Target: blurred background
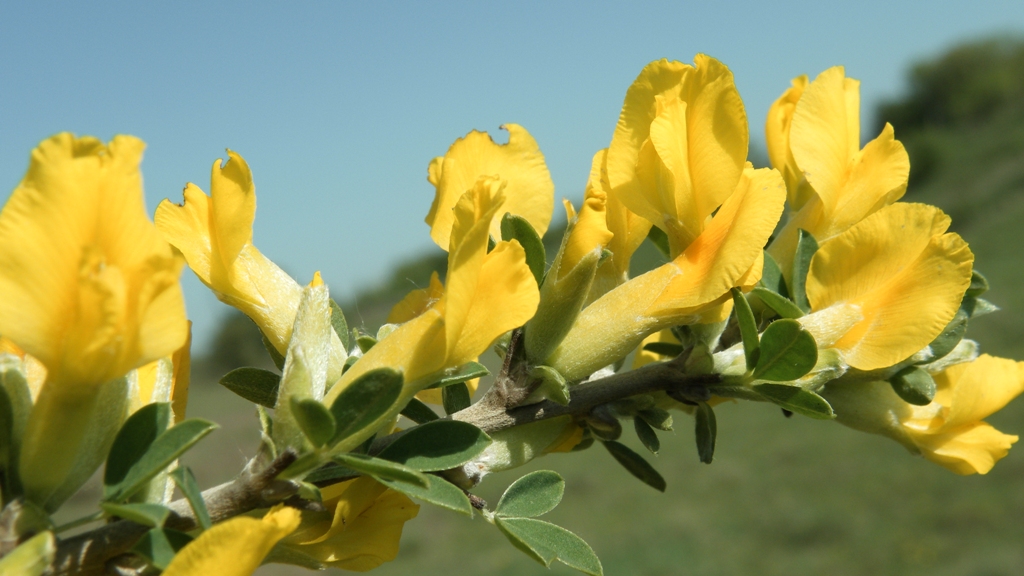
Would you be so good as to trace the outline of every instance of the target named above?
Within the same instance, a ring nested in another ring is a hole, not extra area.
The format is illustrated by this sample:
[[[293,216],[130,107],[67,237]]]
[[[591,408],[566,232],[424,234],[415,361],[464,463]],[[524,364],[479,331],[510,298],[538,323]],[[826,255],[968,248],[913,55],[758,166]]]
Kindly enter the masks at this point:
[[[302,283],[320,269],[352,325],[375,331],[392,304],[446,263],[422,222],[432,199],[426,164],[471,128],[495,132],[504,121],[522,124],[533,133],[546,155],[558,196],[580,201],[592,154],[609,143],[625,90],[646,62],[664,57],[690,62],[697,51],[714,55],[732,68],[751,123],[751,161],[765,166],[763,123],[768,107],[794,77],[841,64],[862,83],[862,140],[871,140],[888,121],[909,151],[913,170],[906,200],[933,203],[947,211],[976,254],[976,266],[993,284],[988,298],[1004,310],[973,322],[968,333],[990,354],[1024,358],[1024,2],[862,2],[835,7],[816,2],[648,3],[388,3],[308,2],[263,6],[253,4],[5,3],[0,8],[0,202],[23,175],[31,147],[52,133],[65,130],[107,138],[119,133],[137,134],[150,144],[143,167],[150,210],[164,197],[179,202],[185,181],[209,190],[209,167],[229,147],[245,156],[254,171],[259,201],[254,243]],[[864,574],[1011,575],[1024,573],[1024,448],[1017,447],[986,476],[959,477],[884,439],[798,416],[786,420],[771,406],[734,405],[719,409],[719,440],[713,465],[698,464],[688,418],[681,413],[654,463],[669,483],[665,495],[635,481],[601,449],[544,458],[529,468],[487,478],[477,493],[493,503],[513,479],[533,468],[555,469],[567,479],[567,497],[548,519],[578,533],[594,547],[609,574]],[[204,487],[230,479],[255,449],[259,430],[252,405],[216,385],[217,378],[238,365],[270,366],[251,322],[219,303],[186,271],[186,296],[197,334],[189,415],[213,419],[223,426],[186,458]],[[419,517],[406,525],[399,559],[378,569],[377,574],[546,574],[479,518],[473,521],[423,505]],[[1024,403],[1020,399],[988,421],[1006,433],[1024,434]],[[656,251],[645,246],[634,260],[638,270],[657,264]],[[78,508],[92,511],[100,492],[89,487],[76,500]],[[547,241],[556,245],[564,216],[558,207]],[[265,576],[306,573],[270,565],[259,570]]]

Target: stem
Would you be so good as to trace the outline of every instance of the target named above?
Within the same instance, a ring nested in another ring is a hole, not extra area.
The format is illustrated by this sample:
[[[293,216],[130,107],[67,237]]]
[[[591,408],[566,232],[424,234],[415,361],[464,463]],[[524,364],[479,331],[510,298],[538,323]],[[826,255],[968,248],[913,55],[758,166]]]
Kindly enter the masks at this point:
[[[597,406],[632,396],[658,391],[685,390],[688,386],[717,384],[722,380],[719,374],[687,375],[675,361],[647,365],[637,369],[572,387],[570,402],[565,406],[548,401],[521,407],[508,407],[507,397],[502,393],[501,401],[481,401],[448,417],[454,420],[468,422],[489,433],[565,415],[584,416]],[[234,481],[204,491],[202,495],[214,523],[260,508],[266,508],[290,498],[298,492],[298,483],[276,478],[297,459],[296,453],[288,451],[280,455],[260,471],[254,471],[256,459],[252,460]],[[60,542],[52,569],[48,575],[103,575],[110,569],[130,564],[134,557],[124,556],[149,528],[126,520],[120,520]],[[190,506],[184,498],[169,504],[172,513],[166,524],[168,528],[186,531],[198,528],[198,523]],[[376,453],[395,440],[397,434],[375,440],[369,452]]]
[[[52,530],[55,534],[75,528],[79,526],[87,524],[101,520],[105,516],[101,510],[87,516],[77,519],[56,527]]]

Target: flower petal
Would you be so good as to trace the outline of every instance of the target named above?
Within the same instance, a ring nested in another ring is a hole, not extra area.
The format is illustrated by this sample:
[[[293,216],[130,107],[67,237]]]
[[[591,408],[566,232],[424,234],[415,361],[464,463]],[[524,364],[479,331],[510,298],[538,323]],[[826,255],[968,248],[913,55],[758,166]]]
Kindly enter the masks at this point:
[[[900,203],[882,209],[842,234],[824,243],[813,257],[807,283],[808,298],[814,310],[822,310],[834,304],[851,304],[859,307],[864,318],[835,343],[851,366],[864,370],[890,366],[903,360],[930,343],[952,319],[970,282],[973,257],[965,242],[956,234],[942,234],[949,225],[949,218],[934,206]]]
[[[490,234],[500,239],[500,214],[507,212],[521,216],[530,222],[541,236],[546,232],[551,216],[554,200],[554,186],[538,145],[531,135],[523,128],[515,124],[506,124],[502,128],[509,130],[509,143],[502,145],[496,144],[486,132],[472,131],[452,145],[440,163],[435,159],[428,168],[428,180],[436,186],[435,199],[425,220],[431,227],[431,236],[442,249],[448,250],[454,219],[452,211],[459,200],[483,176],[501,178],[506,184],[506,193],[501,211],[488,222]]]
[[[765,131],[767,150],[772,166],[781,172],[786,183],[788,192],[788,202],[792,210],[799,210],[813,194],[813,190],[807,185],[803,175],[798,166],[790,148],[790,131],[796,105],[808,85],[808,76],[802,75],[793,79],[789,88],[770,107],[766,123]]]
[[[976,473],[985,474],[994,466],[996,462],[1006,456],[1012,444],[1018,440],[1017,436],[1004,434],[985,422],[976,422],[939,434],[911,434],[926,458],[958,474],[967,475]]]
[[[948,407],[944,415],[944,425],[949,428],[980,421],[1002,408],[1024,391],[1024,363],[984,354],[972,362],[955,365],[934,376],[937,386],[936,401]]]
[[[270,510],[261,520],[248,517],[236,517],[216,525],[204,532],[180,550],[162,574],[166,576],[189,576],[197,574],[217,574],[223,576],[249,576],[255,571],[276,543],[296,529],[300,522],[300,514],[297,510],[280,505]]]

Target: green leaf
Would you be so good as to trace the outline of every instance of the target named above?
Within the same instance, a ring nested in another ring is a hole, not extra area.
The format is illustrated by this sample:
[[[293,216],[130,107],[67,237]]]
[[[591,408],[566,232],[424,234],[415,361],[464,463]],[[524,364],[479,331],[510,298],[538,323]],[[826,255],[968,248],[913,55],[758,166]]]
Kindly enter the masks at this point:
[[[603,441],[602,443],[615,459],[633,475],[646,484],[662,492],[666,490],[666,484],[664,478],[644,459],[638,454],[622,444],[614,441]]]
[[[103,501],[100,505],[101,509],[108,515],[112,517],[117,517],[132,521],[146,526],[158,528],[163,526],[171,512],[168,508],[162,505],[153,503],[140,503],[118,504]]]
[[[17,440],[15,436],[14,407],[9,395],[4,387],[0,385],[0,488],[2,492],[0,496],[0,501],[6,502],[14,498],[16,494],[20,493],[20,483],[17,472]]]
[[[411,428],[380,452],[378,457],[403,464],[413,469],[423,471],[435,471],[451,469],[466,463],[484,451],[491,442],[490,437],[476,427],[466,422],[447,420],[437,420]]]
[[[975,270],[972,273],[970,284],[965,294],[965,297],[973,297],[975,298],[983,294],[988,291],[990,287],[988,282],[984,275]]]
[[[171,403],[151,403],[140,408],[125,421],[115,438],[107,457],[104,475],[104,483],[105,489],[116,486],[123,482],[131,469],[140,461],[158,437],[166,431],[171,419]]]
[[[647,238],[661,253],[666,259],[671,259],[669,243],[666,233],[656,226],[652,226],[647,236]]]
[[[545,248],[540,236],[526,218],[509,213],[505,213],[500,224],[502,239],[506,241],[516,239],[525,251],[526,262],[537,282],[538,286],[542,283],[546,261]]]
[[[642,444],[652,453],[657,454],[660,449],[660,441],[654,429],[640,416],[636,416],[633,420],[636,433]]]
[[[781,269],[773,257],[767,251],[763,251],[764,261],[762,275],[758,285],[784,297],[788,297],[788,292]]]
[[[548,366],[538,365],[530,369],[529,377],[541,381],[537,387],[530,395],[529,400],[538,400],[547,399],[563,406],[569,405],[570,397],[569,385],[560,372]]]
[[[130,551],[142,557],[155,567],[161,570],[166,569],[177,552],[192,541],[192,537],[185,533],[171,529],[154,528],[143,535]]]
[[[680,344],[668,342],[652,342],[644,345],[643,349],[652,352],[657,355],[675,357],[682,353],[684,349],[682,345]]]
[[[696,407],[694,412],[695,420],[695,437],[699,459],[702,463],[709,464],[712,462],[715,449],[717,433],[717,424],[715,415],[712,408],[706,402],[699,402]]]
[[[589,545],[579,537],[566,529],[544,521],[528,518],[497,518],[495,524],[514,546],[545,566],[549,567],[553,561],[558,560],[568,566],[586,574],[597,576],[603,575],[603,568],[598,558]]]
[[[894,391],[905,401],[909,404],[923,406],[931,403],[936,393],[936,384],[931,375],[927,371],[911,366],[900,371],[889,380]]]
[[[756,379],[774,381],[792,381],[804,376],[816,365],[818,353],[817,346],[812,335],[795,320],[789,319],[781,319],[771,323],[761,336],[760,345],[760,354],[752,376]]]
[[[361,473],[372,476],[379,480],[389,480],[416,485],[422,487],[427,487],[429,482],[425,474],[396,462],[364,455],[350,453],[337,455],[333,457],[336,462]]]
[[[219,384],[227,388],[239,396],[256,404],[270,408],[274,408],[276,404],[281,377],[280,375],[270,371],[252,367],[241,367],[228,372],[219,380]]]
[[[673,418],[669,411],[654,407],[641,410],[637,413],[647,424],[656,429],[664,431],[673,431]]]
[[[361,334],[356,337],[356,343],[362,353],[364,354],[370,350],[377,344],[378,340],[370,335],[365,334]]]
[[[285,362],[285,357],[279,352],[277,350],[266,336],[267,335],[262,335],[262,342],[265,349],[268,353],[278,370],[283,370]]]
[[[386,414],[397,401],[403,389],[403,378],[401,373],[390,368],[378,368],[365,373],[350,384],[339,395],[333,403],[330,410],[336,424],[336,433],[330,444],[334,444],[364,429]]]
[[[553,471],[542,470],[533,472],[522,477],[511,484],[501,497],[493,513],[500,517],[533,517],[540,516],[554,509],[561,501],[564,491],[565,483],[561,476]]]
[[[490,372],[485,366],[477,362],[469,362],[460,366],[451,373],[446,373],[441,379],[426,388],[439,388],[466,382],[475,378],[487,376]]]
[[[120,481],[113,483],[104,483],[104,500],[112,502],[122,502],[139,490],[151,479],[162,471],[182,454],[217,427],[214,423],[200,419],[188,419],[174,426],[155,439],[141,457],[130,468]]]
[[[982,298],[965,298],[961,305],[963,309],[967,312],[970,318],[975,318],[999,311],[1001,309],[989,301]]]
[[[446,509],[467,515],[472,516],[473,508],[468,498],[463,490],[440,477],[428,474],[424,476],[429,480],[426,488],[413,484],[385,479],[377,479],[390,488],[409,496]]]
[[[289,407],[295,420],[304,434],[315,447],[321,447],[328,443],[335,435],[335,423],[331,412],[320,402],[312,398],[305,398],[301,399],[294,396],[290,398]]]
[[[304,477],[304,482],[321,484],[336,483],[333,481],[345,480],[355,478],[361,475],[361,473],[348,467],[335,464],[331,464],[317,469],[311,472]]]
[[[439,417],[436,412],[424,403],[416,398],[412,398],[406,406],[400,413],[407,418],[418,424],[422,424],[439,419]]]
[[[793,319],[802,317],[804,313],[799,307],[787,298],[765,288],[758,286],[751,290],[750,294],[760,299],[762,303],[770,308],[781,317]]]
[[[169,474],[190,505],[197,519],[198,523],[204,530],[211,527],[212,523],[200,489],[191,471],[188,467],[180,466]]]
[[[447,386],[441,389],[442,395],[442,403],[446,414],[453,414],[469,407],[471,403],[470,393],[468,387],[464,382]]]
[[[759,343],[757,325],[748,301],[741,291],[737,288],[731,288],[737,322],[740,330],[745,356],[747,370],[751,370],[756,366],[759,354]]]
[[[805,313],[810,311],[810,305],[806,295],[806,280],[813,255],[818,250],[818,244],[812,235],[805,230],[799,228],[797,245],[793,263],[791,292],[793,302]]]
[[[958,343],[962,340],[966,332],[970,315],[968,311],[962,306],[957,311],[953,319],[947,324],[942,333],[933,340],[929,345],[933,356],[928,360],[934,360],[945,356],[955,348]]]
[[[792,412],[798,413],[816,419],[830,419],[835,417],[833,410],[826,400],[820,396],[812,392],[804,390],[800,387],[781,384],[758,384],[753,386],[754,390],[767,399]]]
[[[347,354],[350,349],[350,333],[345,316],[341,308],[333,298],[330,299],[331,319],[331,324],[332,328],[339,338]]]

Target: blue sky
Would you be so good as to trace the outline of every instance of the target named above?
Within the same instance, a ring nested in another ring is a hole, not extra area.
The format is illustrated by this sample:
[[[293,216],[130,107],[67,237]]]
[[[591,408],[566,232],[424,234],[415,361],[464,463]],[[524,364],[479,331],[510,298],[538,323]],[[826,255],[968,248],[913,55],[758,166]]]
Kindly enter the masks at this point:
[[[753,140],[763,141],[763,121],[769,105],[797,74],[815,74],[838,63],[861,82],[866,128],[872,126],[870,111],[880,99],[900,94],[908,65],[960,41],[998,32],[1024,33],[1024,2],[1017,1],[861,2],[524,2],[510,3],[318,2],[256,3],[179,2],[5,3],[0,8],[0,200],[5,200],[23,174],[31,147],[52,133],[66,131],[108,138],[117,133],[135,134],[149,143],[143,167],[149,211],[164,197],[180,202],[182,186],[191,180],[208,192],[210,166],[229,147],[243,155],[254,171],[258,197],[255,244],[304,284],[319,269],[340,301],[383,276],[395,262],[433,247],[423,220],[433,198],[425,178],[427,163],[472,128],[495,132],[504,121],[522,124],[535,136],[547,158],[558,196],[580,199],[592,154],[609,142],[626,89],[646,62],[664,57],[690,62],[697,51],[713,55],[731,67],[747,108]],[[202,346],[224,308],[186,271],[186,299]]]

